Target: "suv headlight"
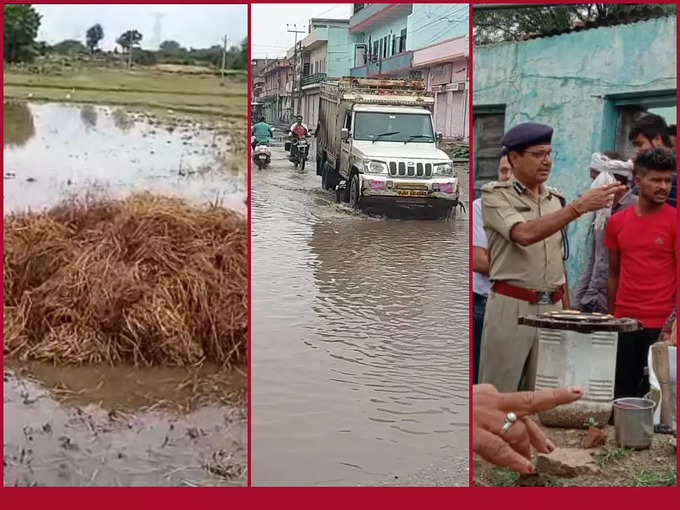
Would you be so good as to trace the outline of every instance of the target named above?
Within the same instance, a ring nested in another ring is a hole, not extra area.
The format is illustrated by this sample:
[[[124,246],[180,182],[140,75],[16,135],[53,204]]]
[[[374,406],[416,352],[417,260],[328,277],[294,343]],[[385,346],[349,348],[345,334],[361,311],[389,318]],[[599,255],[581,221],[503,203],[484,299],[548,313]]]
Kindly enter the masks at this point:
[[[364,168],[364,173],[371,174],[388,174],[388,167],[385,162],[369,160],[364,160],[363,164]]]
[[[440,164],[435,164],[433,168],[434,168],[433,175],[438,176],[453,176],[453,165],[450,163],[442,163]]]

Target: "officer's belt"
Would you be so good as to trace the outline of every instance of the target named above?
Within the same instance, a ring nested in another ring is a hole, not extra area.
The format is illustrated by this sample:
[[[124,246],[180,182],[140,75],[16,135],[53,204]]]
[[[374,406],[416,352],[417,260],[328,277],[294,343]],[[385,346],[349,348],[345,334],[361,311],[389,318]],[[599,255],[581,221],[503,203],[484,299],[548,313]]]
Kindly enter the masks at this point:
[[[493,284],[492,290],[497,293],[510,297],[526,301],[532,304],[539,304],[546,305],[556,303],[561,300],[564,294],[564,289],[562,285],[553,291],[549,292],[527,289],[502,282],[497,282]]]

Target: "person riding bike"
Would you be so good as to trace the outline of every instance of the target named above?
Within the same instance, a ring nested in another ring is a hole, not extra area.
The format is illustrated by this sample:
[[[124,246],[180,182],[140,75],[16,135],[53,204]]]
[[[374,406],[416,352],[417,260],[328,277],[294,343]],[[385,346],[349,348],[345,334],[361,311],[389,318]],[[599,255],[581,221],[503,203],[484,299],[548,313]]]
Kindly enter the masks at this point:
[[[307,126],[302,122],[303,118],[301,114],[296,116],[296,122],[292,124],[289,131],[289,135],[291,139],[291,149],[290,160],[294,161],[297,155],[297,144],[296,142],[298,139],[306,137],[309,133]]]
[[[253,151],[257,145],[261,143],[268,144],[269,142],[269,138],[274,136],[273,131],[270,125],[265,122],[264,118],[260,117],[257,122],[251,128],[251,136],[254,138],[251,144]]]

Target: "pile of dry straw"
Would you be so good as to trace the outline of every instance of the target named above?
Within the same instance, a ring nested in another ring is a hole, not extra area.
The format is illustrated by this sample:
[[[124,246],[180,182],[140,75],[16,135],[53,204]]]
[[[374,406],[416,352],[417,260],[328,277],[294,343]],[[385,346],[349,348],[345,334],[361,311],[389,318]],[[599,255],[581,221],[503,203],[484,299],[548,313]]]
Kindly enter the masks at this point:
[[[248,302],[247,229],[244,218],[222,208],[195,208],[180,200],[138,193],[124,200],[70,200],[45,212],[4,217],[4,351],[6,356],[73,364],[96,363],[133,363],[141,365],[187,365],[210,361],[226,364],[244,363],[247,355]]]

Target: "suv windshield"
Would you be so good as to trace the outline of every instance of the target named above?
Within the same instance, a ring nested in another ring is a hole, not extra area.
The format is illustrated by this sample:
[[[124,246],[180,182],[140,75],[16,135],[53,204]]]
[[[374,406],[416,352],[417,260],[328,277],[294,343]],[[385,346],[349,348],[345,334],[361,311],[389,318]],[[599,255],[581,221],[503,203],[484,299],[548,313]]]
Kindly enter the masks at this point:
[[[400,142],[410,141],[432,143],[434,139],[430,117],[428,114],[412,114],[365,112],[357,112],[354,121],[354,139],[356,140]]]

